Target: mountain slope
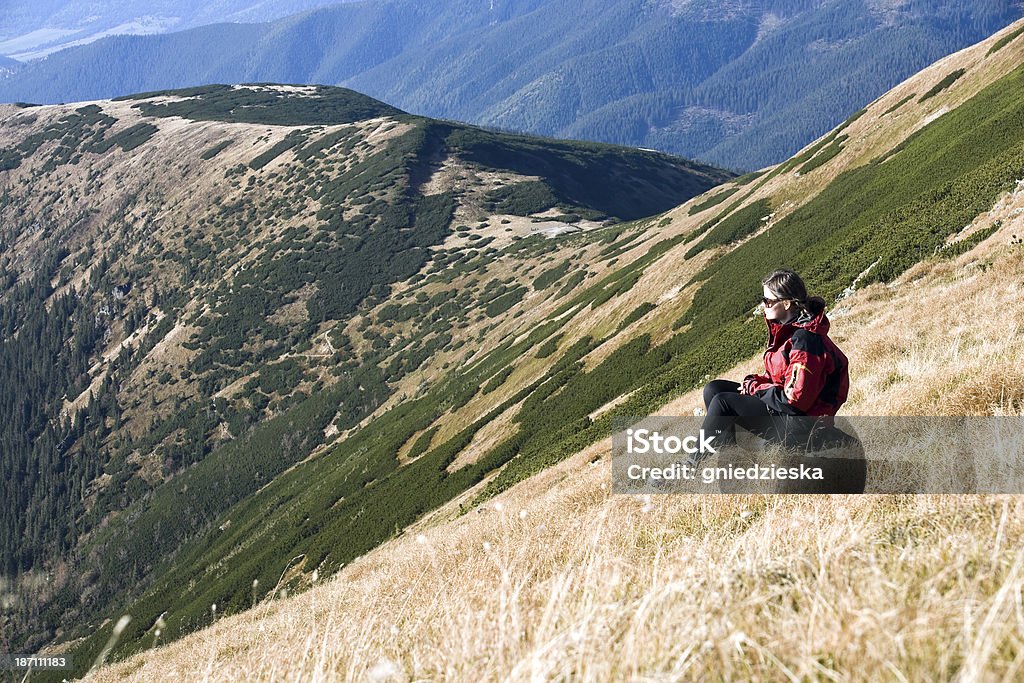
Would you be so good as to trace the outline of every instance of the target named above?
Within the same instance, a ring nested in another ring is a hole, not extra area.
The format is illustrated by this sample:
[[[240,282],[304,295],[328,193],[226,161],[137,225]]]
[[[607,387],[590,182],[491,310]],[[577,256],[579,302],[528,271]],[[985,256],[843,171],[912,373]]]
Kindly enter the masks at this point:
[[[171,556],[151,558],[155,577],[145,590],[104,612],[110,621],[64,634],[80,662],[97,657],[121,612],[133,616],[112,655],[117,658],[150,648],[155,638],[174,639],[285,589],[295,590],[336,572],[444,504],[437,520],[515,491],[523,481],[573,455],[572,466],[597,458],[615,417],[691,408],[696,387],[741,363],[752,369],[763,339],[763,324],[749,316],[761,292],[752,283],[776,264],[793,265],[806,274],[810,287],[869,328],[916,325],[936,338],[923,357],[949,346],[945,320],[905,315],[907,304],[926,291],[972,294],[1000,282],[1011,300],[1020,247],[1019,181],[1024,177],[1024,107],[1017,96],[1024,84],[1024,46],[1017,25],[979,45],[942,60],[895,89],[784,164],[728,183],[659,217],[550,239],[519,240],[492,256],[404,286],[393,299],[377,299],[366,313],[366,330],[450,315],[444,293],[518,273],[520,287],[478,298],[478,322],[494,318],[492,329],[470,328],[478,343],[463,357],[431,352],[428,367],[330,442],[225,512],[212,515],[185,494],[201,480],[231,485],[230,469],[211,463],[200,478],[181,477],[133,521],[133,528],[96,535],[93,548],[119,544],[126,557],[111,560],[106,573],[123,573],[142,557],[142,540],[162,531],[177,509],[214,520]],[[839,342],[856,350],[858,382],[850,404],[910,413],[922,407],[945,414],[1021,414],[1020,365],[1000,327],[964,326],[958,338],[969,364],[962,373],[899,362],[905,350],[881,344],[881,331],[855,344],[855,329],[839,331],[842,311],[834,311]],[[956,281],[956,264],[977,261],[973,247],[988,250],[976,270],[989,276]],[[1001,562],[991,568],[994,580],[1017,581],[1011,567]],[[588,485],[579,508],[603,494]],[[929,278],[935,290],[912,289]],[[930,380],[918,388],[912,381],[917,374]],[[730,519],[734,507],[719,508]]]
[[[656,148],[734,168],[755,168],[780,161],[907,76],[944,55],[975,42],[1023,15],[1019,3],[998,0],[968,4],[937,0],[893,3],[790,0],[673,3],[632,0],[445,2],[382,0],[321,9],[262,25],[221,25],[156,37],[118,37],[59,53],[31,64],[0,83],[0,99],[8,101],[59,102],[117,96],[131,92],[223,82],[263,81],[342,84],[414,112],[534,133]]]
[[[545,235],[615,230],[622,220],[655,213],[732,176],[725,172],[659,153],[503,134],[417,117],[345,89],[256,85],[218,86],[69,106],[0,108],[0,323],[5,391],[0,403],[3,479],[2,562],[12,642],[30,650],[92,610],[106,610],[153,581],[187,542],[218,527],[217,517],[385,405],[431,388],[453,406],[470,399],[465,382],[434,387],[443,365],[459,364],[520,324],[502,314],[536,305],[541,289],[532,259],[549,247]],[[478,274],[502,252],[518,255],[515,273],[504,264],[485,280]],[[335,473],[356,491],[369,481],[361,464]],[[572,265],[577,284],[605,270],[584,262]],[[371,466],[388,469],[394,458],[372,453]]]
[[[495,479],[479,485],[324,581],[325,573],[285,574],[276,588],[314,585],[302,596],[264,602],[238,616],[210,617],[211,628],[153,651],[154,630],[138,656],[100,671],[88,680],[157,680],[183,669],[229,680],[243,670],[253,680],[292,675],[398,678],[649,677],[804,678],[1012,678],[1020,663],[1019,619],[1012,600],[1024,587],[1020,502],[1007,496],[688,497],[609,496],[610,414],[686,414],[699,405],[703,374],[738,377],[759,367],[763,322],[750,320],[767,237],[814,279],[808,284],[829,297],[834,336],[851,358],[854,382],[844,415],[1023,415],[1024,365],[1019,339],[1024,243],[1024,107],[1024,42],[1021,23],[914,76],[785,164],[716,189],[645,225],[647,233],[691,235],[651,263],[629,289],[593,311],[560,346],[584,335],[617,329],[640,300],[654,305],[618,335],[620,351],[644,335],[679,342],[667,327],[725,273],[748,288],[701,307],[704,346],[716,345],[706,365],[662,363],[656,378],[621,383],[609,349],[598,346],[562,388],[545,395],[546,411],[521,410],[535,421],[569,404],[593,410],[578,429],[551,436],[535,451],[526,444]],[[714,230],[770,196],[775,215],[749,229],[755,236],[685,254]],[[580,393],[589,375],[615,386],[625,401]],[[811,222],[833,241],[800,239]],[[748,348],[722,348],[733,336],[750,338]],[[953,302],[971,315],[935,315]],[[646,249],[625,250],[623,259],[643,260]]]

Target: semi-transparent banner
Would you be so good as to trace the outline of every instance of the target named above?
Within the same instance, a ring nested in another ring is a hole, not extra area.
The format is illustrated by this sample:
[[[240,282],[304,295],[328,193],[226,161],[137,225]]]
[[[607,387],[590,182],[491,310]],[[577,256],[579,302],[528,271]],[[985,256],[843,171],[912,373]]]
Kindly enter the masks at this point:
[[[1024,493],[1024,416],[972,416],[954,417],[920,416],[815,418],[787,416],[759,418],[716,418],[711,425],[706,418],[687,416],[652,416],[640,418],[618,417],[613,421],[613,493]]]

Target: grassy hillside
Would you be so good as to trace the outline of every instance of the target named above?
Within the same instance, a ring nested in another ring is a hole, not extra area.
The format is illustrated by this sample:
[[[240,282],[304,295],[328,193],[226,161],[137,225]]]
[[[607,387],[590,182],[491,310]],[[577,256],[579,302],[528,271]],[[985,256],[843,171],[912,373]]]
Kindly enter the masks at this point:
[[[752,317],[763,273],[778,265],[795,265],[836,310],[836,339],[857,352],[858,381],[850,402],[883,413],[923,405],[940,414],[1021,414],[1019,360],[1003,328],[963,325],[955,353],[949,346],[947,320],[907,314],[910,302],[926,301],[927,274],[942,295],[971,294],[979,304],[986,291],[1001,283],[1004,298],[976,311],[994,318],[1001,302],[1018,297],[1020,179],[1024,177],[1024,106],[1016,96],[1024,78],[1024,43],[995,38],[941,61],[879,99],[785,164],[753,177],[738,178],[714,192],[660,215],[627,223],[508,241],[492,254],[475,254],[460,264],[441,259],[360,310],[361,320],[345,328],[380,338],[381,352],[465,309],[453,303],[463,291],[475,291],[473,318],[452,340],[463,347],[424,350],[422,361],[367,417],[355,416],[330,441],[233,506],[216,512],[197,504],[169,526],[172,539],[197,511],[210,522],[187,531],[179,551],[151,550],[152,581],[104,612],[109,620],[62,633],[81,663],[101,654],[121,613],[132,617],[108,655],[116,660],[194,631],[263,600],[260,610],[276,610],[275,596],[307,587],[333,574],[360,571],[357,558],[443,507],[435,521],[463,512],[473,519],[520,491],[599,461],[614,416],[691,410],[696,390],[710,377],[754,366],[764,324]],[[201,486],[229,490],[236,467],[216,454],[156,493],[131,527],[109,526],[93,535],[103,581],[135,570],[133,563]],[[387,639],[438,624],[485,636],[463,640],[495,645],[494,678],[541,664],[518,654],[551,641],[522,633],[546,634],[556,614],[574,615],[597,604],[582,587],[581,603],[552,603],[541,622],[486,611],[494,627],[463,621],[410,622],[400,606]],[[742,533],[761,506],[733,522],[736,506],[687,501],[665,507],[673,517],[700,514],[711,530],[679,522],[695,540],[718,534],[723,545],[692,545],[699,556],[678,566],[694,568],[734,566],[727,551],[801,521],[783,507],[749,536]],[[1015,656],[1007,632],[994,626],[968,633],[971,643],[990,643],[972,659],[929,659],[935,640],[901,653],[897,670],[939,677],[971,660],[1009,671]],[[854,572],[866,591],[902,552],[866,545],[878,527],[865,523],[863,537],[835,531],[826,570]],[[1017,564],[998,555],[986,568],[951,586],[965,601],[976,586],[998,616],[1020,581]],[[758,644],[777,615],[805,614],[813,607],[785,596],[771,617],[757,612],[766,602],[736,603],[745,620],[728,626],[740,645]],[[780,657],[759,659],[761,670],[726,650],[714,656],[715,631],[709,656],[676,649],[675,664],[709,672],[723,663],[736,676],[765,674]],[[360,673],[380,660],[378,640],[345,642],[309,666]],[[864,652],[835,644],[785,656],[802,670],[848,671]],[[587,487],[563,509],[565,519],[544,522],[571,532],[575,511],[593,510],[604,495],[591,473]],[[501,542],[502,551],[546,547],[544,563],[558,562],[558,549],[571,556],[579,535],[570,543]],[[915,323],[922,331],[914,355],[884,338]],[[558,596],[539,572],[527,568],[504,577]],[[883,317],[890,327],[853,342],[857,328],[839,329],[844,315],[856,316],[865,331]],[[782,563],[795,592],[822,574]],[[422,188],[439,188],[459,173],[441,164]],[[943,374],[942,349],[965,357],[963,371]],[[622,589],[646,604],[637,580],[667,575],[653,571],[622,582]],[[465,596],[507,595],[482,579],[477,593],[469,575]],[[916,538],[940,555],[953,546],[922,531]],[[844,562],[859,549],[869,558],[861,575]],[[430,676],[435,664],[408,663],[408,676]],[[829,631],[835,642],[857,643],[840,624]],[[864,514],[883,514],[886,503],[864,498]],[[956,290],[958,263],[977,271]],[[893,600],[882,591],[868,603],[889,610]],[[922,96],[959,69],[964,72],[927,99]],[[652,530],[635,546],[664,547]],[[579,669],[584,650],[560,649]],[[488,539],[479,557],[492,558],[496,542]],[[980,500],[977,514],[991,520],[994,512]],[[970,398],[948,391],[971,383]],[[603,585],[564,578],[566,587]],[[799,536],[790,558],[812,541]],[[991,365],[1005,370],[967,380]],[[507,198],[484,192],[481,205]],[[230,661],[237,646],[228,644],[220,658]],[[748,584],[768,592],[759,573]],[[475,243],[469,226],[455,237]],[[374,653],[373,663],[344,658]],[[887,656],[871,654],[880,671]],[[892,545],[906,544],[899,527]],[[572,467],[550,470],[568,457]],[[825,512],[808,502],[811,517]],[[935,397],[961,396],[959,404]],[[331,626],[308,637],[335,633]]]
[[[1019,93],[1024,43],[989,52],[998,37],[932,67],[874,103],[837,134],[804,152],[810,160],[845,133],[844,149],[806,175],[798,174],[802,158],[740,186],[756,189],[732,211],[755,205],[770,191],[775,214],[754,237],[684,257],[697,235],[666,250],[606,312],[599,305],[562,340],[563,358],[576,358],[578,345],[617,325],[641,298],[650,304],[614,345],[606,342],[582,356],[584,366],[549,389],[542,383],[522,405],[518,453],[503,469],[327,578],[336,543],[318,572],[301,580],[283,565],[272,594],[239,615],[208,614],[208,629],[157,649],[188,601],[167,592],[160,634],[148,629],[136,656],[97,671],[89,680],[159,680],[197,671],[214,680],[300,676],[339,678],[568,678],[588,680],[635,677],[698,679],[1012,679],[1022,658],[1014,599],[1024,588],[1020,503],[1012,496],[699,496],[611,496],[607,415],[688,414],[699,405],[703,376],[666,390],[659,380],[633,383],[622,375],[643,376],[642,352],[619,374],[614,360],[636,347],[655,355],[698,326],[717,343],[749,332],[753,348],[737,353],[716,345],[717,359],[705,367],[714,376],[739,377],[758,368],[763,322],[748,319],[757,287],[733,319],[729,308],[717,309],[718,325],[698,319],[673,335],[672,322],[690,294],[714,287],[722,271],[754,284],[759,270],[739,271],[744,250],[768,233],[780,240],[815,216],[819,230],[846,227],[849,205],[828,199],[834,185],[863,202],[846,178],[857,172],[875,196],[873,219],[897,241],[915,224],[898,223],[937,203],[960,221],[938,249],[917,231],[928,252],[917,261],[899,260],[877,240],[873,267],[846,293],[832,288],[850,276],[815,273],[814,290],[829,294],[834,337],[848,353],[854,372],[846,415],[1023,415],[1024,393],[1019,327],[1024,323],[1021,289],[1024,275],[1024,165],[1019,164],[1024,142],[997,137],[1020,126],[984,127],[1020,115]],[[701,196],[648,226],[660,234],[692,234],[708,219],[689,207],[728,212]],[[620,401],[586,393],[588,377],[616,385]],[[913,98],[960,68],[965,74],[932,99]],[[976,192],[958,194],[960,183],[983,189],[1006,178],[975,210]],[[376,483],[395,502],[401,469]],[[704,268],[687,289],[678,271],[697,260]],[[935,314],[953,300],[971,316]],[[951,458],[961,445],[938,443],[937,452]],[[599,406],[576,425],[567,421],[590,405]],[[904,212],[895,213],[896,192],[907,193]],[[666,352],[659,366],[681,377]],[[914,164],[927,163],[932,174],[914,175]],[[302,549],[309,556],[328,527]],[[365,497],[364,514],[381,514]],[[503,453],[500,445],[475,460]],[[283,593],[312,586],[297,598]],[[668,341],[648,346],[644,335]],[[520,361],[505,382],[522,374]],[[885,265],[892,275],[870,277]]]

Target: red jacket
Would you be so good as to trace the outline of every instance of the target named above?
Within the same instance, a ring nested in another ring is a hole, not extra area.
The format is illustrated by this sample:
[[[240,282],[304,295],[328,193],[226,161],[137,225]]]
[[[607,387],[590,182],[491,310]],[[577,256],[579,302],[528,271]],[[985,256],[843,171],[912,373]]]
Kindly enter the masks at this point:
[[[765,319],[768,329],[768,344],[764,355],[766,374],[746,376],[742,383],[744,393],[761,398],[773,412],[792,415],[834,416],[847,398],[849,386],[848,359],[827,335],[830,325],[823,308],[815,315],[805,313],[792,322],[783,324]]]

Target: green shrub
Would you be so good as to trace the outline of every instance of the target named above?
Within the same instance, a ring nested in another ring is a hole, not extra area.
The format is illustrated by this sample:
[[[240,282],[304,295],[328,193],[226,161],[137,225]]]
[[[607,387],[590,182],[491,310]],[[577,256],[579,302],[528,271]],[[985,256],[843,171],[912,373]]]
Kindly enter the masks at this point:
[[[565,259],[562,263],[545,271],[533,280],[533,290],[542,290],[547,288],[554,284],[564,276],[569,271],[571,264],[570,259]]]
[[[952,258],[967,252],[996,232],[1001,226],[1001,222],[997,222],[990,226],[979,230],[965,238],[942,246],[937,251],[937,255],[943,258]]]
[[[720,204],[740,190],[740,186],[736,186],[714,194],[708,198],[691,206],[687,214],[691,216],[695,215]],[[748,174],[751,178],[745,180],[744,183],[748,182],[759,174]],[[742,177],[747,179],[747,176]]]
[[[564,334],[557,334],[549,338],[539,347],[535,356],[537,358],[547,358],[557,351],[558,346]]]
[[[557,199],[547,184],[541,181],[525,181],[509,185],[503,186],[489,192],[485,197],[493,213],[527,216],[531,214],[541,212],[552,207],[557,203]]]
[[[655,304],[648,302],[644,302],[628,314],[619,325],[615,333],[620,332],[633,323],[645,316],[647,313],[656,308]]]
[[[209,160],[217,156],[222,151],[234,143],[234,140],[224,140],[203,152],[201,155],[201,159],[205,160]]]
[[[510,365],[489,379],[481,388],[481,394],[487,394],[493,392],[503,384],[515,369],[513,365]]]
[[[885,111],[881,116],[885,116],[895,111],[911,100],[916,96],[916,93],[912,93],[905,97]]]
[[[511,307],[520,302],[529,290],[524,286],[520,286],[502,294],[491,301],[485,308],[485,312],[488,317],[495,317],[509,310]]]
[[[736,212],[720,222],[702,239],[685,253],[684,258],[688,259],[707,248],[733,243],[755,232],[764,225],[763,218],[772,212],[769,199],[761,199]]]
[[[961,68],[954,71],[949,74],[940,81],[922,96],[918,102],[923,102],[938,94],[952,85],[956,81],[966,73],[966,70]]]
[[[806,163],[800,167],[798,172],[803,175],[813,170],[826,163],[839,154],[842,150],[843,144],[849,137],[845,134],[839,136],[826,147],[822,149]]]
[[[1019,28],[1008,34],[994,43],[985,56],[990,56],[1001,49],[1024,33],[1024,26]]]
[[[254,170],[260,170],[283,153],[304,143],[306,139],[305,133],[298,131],[292,131],[281,140],[249,162],[249,167]]]

